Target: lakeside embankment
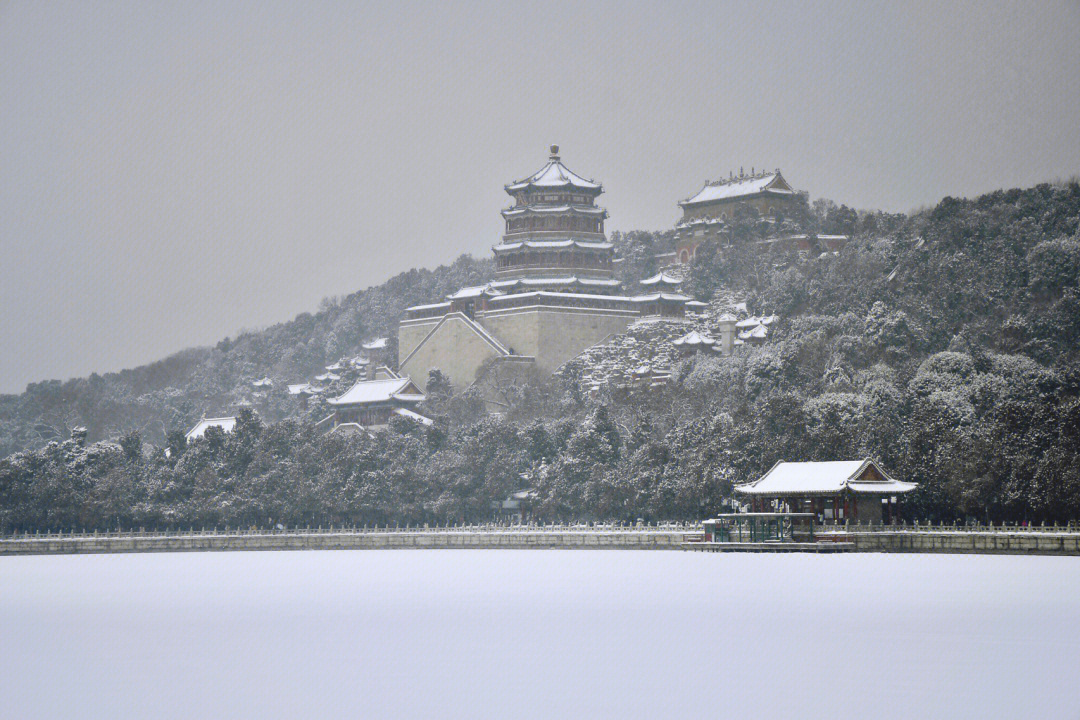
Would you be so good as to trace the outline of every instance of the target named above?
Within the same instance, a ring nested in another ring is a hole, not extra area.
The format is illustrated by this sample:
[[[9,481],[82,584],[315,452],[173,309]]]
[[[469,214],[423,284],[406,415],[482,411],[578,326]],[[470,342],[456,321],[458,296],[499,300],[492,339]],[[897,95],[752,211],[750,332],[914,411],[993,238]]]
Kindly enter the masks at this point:
[[[736,552],[901,552],[1080,555],[1080,529],[1051,527],[875,526],[817,528],[814,543],[702,543],[700,525],[663,524],[659,525],[483,525],[435,528],[343,528],[187,530],[140,532],[18,534],[0,538],[0,555],[74,554],[254,550],[415,549],[633,549],[702,550]]]

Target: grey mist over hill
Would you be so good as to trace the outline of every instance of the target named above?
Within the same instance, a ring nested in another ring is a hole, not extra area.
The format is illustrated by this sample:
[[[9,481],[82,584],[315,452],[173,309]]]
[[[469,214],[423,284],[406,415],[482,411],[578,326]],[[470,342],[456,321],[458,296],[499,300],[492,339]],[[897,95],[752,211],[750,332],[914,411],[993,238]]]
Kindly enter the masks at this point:
[[[780,165],[796,187],[858,207],[905,211],[950,195],[966,195],[1071,176],[1080,166],[1080,143],[1072,125],[1080,105],[1080,11],[1071,3],[869,6],[849,2],[823,10],[791,4],[470,3],[451,7],[437,4],[244,3],[162,6],[92,3],[7,4],[0,11],[0,308],[0,391],[19,392],[27,382],[129,368],[190,346],[211,344],[243,327],[265,326],[315,308],[322,296],[347,294],[413,267],[433,267],[466,252],[484,257],[498,236],[503,184],[538,164],[549,143],[560,143],[567,163],[604,181],[612,230],[672,228],[678,200],[732,169]]]

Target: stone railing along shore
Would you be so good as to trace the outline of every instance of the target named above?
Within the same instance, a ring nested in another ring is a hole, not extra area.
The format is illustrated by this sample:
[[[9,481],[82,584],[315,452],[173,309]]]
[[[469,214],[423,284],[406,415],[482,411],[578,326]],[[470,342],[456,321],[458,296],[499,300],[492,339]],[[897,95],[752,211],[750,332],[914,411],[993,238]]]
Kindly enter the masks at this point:
[[[462,549],[528,548],[635,549],[680,549],[701,540],[702,527],[696,523],[511,525],[492,523],[460,526],[376,527],[179,529],[155,531],[138,531],[16,533],[0,537],[0,555],[66,554],[248,550],[457,548]],[[1080,526],[986,526],[913,524],[909,525],[832,525],[815,527],[815,540],[819,543],[841,543],[861,552],[930,552],[1080,555]]]

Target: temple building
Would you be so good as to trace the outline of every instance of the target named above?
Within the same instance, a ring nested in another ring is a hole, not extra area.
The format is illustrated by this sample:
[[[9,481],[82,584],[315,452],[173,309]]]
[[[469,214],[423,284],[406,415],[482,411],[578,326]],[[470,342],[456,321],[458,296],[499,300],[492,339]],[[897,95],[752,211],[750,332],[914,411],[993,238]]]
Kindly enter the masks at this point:
[[[875,524],[890,523],[895,520],[898,496],[916,489],[917,484],[892,479],[872,459],[861,460],[814,462],[778,462],[764,475],[756,481],[735,487],[735,492],[746,497],[750,503],[752,512],[814,513],[820,522],[844,522]]]
[[[791,187],[783,177],[780,170],[745,173],[741,168],[737,177],[733,172],[729,178],[716,181],[707,181],[702,189],[691,197],[678,203],[683,212],[683,217],[677,225],[675,260],[678,264],[687,264],[695,257],[698,247],[707,240],[720,241],[738,206],[742,205],[754,208],[760,216],[772,219],[782,218],[789,209],[801,201],[802,194]]]
[[[493,249],[496,267],[495,279],[486,285],[462,288],[439,302],[409,308],[399,325],[398,351],[400,371],[411,375],[422,388],[432,367],[440,369],[458,392],[470,387],[480,376],[504,371],[519,375],[534,372],[549,374],[587,348],[613,334],[622,332],[635,319],[646,316],[683,317],[689,298],[666,283],[658,283],[644,295],[624,296],[613,271],[614,247],[607,240],[604,227],[607,212],[595,202],[603,191],[602,184],[573,173],[562,163],[558,146],[552,146],[548,162],[537,172],[504,186],[513,203],[502,211],[504,235]]]
[[[323,421],[332,429],[342,431],[376,430],[385,427],[394,416],[405,417],[429,425],[430,420],[416,411],[426,398],[423,392],[407,377],[398,376],[390,371],[390,376],[382,379],[357,381],[351,388],[341,395],[326,401],[333,409],[333,415]]]

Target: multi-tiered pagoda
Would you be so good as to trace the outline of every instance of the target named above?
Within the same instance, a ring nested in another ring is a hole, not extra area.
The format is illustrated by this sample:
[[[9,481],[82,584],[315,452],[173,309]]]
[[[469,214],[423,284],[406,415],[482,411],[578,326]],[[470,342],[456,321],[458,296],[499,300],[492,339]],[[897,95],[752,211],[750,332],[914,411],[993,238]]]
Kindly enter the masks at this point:
[[[520,286],[553,289],[585,289],[612,292],[619,284],[612,277],[613,250],[604,233],[605,210],[596,205],[596,199],[603,191],[601,184],[578,176],[561,163],[557,146],[552,146],[548,164],[532,175],[506,186],[506,191],[513,199],[513,205],[502,211],[506,229],[501,242],[493,248],[496,260],[496,280],[493,286],[502,289]],[[515,281],[530,280],[526,284]]]
[[[495,279],[486,285],[462,288],[441,302],[409,308],[399,326],[399,368],[424,387],[430,369],[439,368],[460,392],[478,379],[493,372],[551,372],[592,345],[615,333],[621,333],[631,321],[643,316],[682,317],[688,297],[664,289],[632,297],[620,294],[620,282],[613,277],[614,250],[603,232],[607,212],[595,203],[603,185],[575,174],[562,163],[557,146],[552,146],[547,164],[532,175],[504,186],[514,202],[502,212],[506,229],[499,243],[493,247],[496,263]]]

